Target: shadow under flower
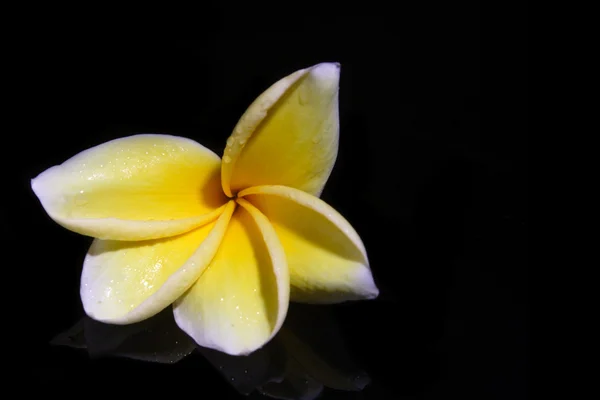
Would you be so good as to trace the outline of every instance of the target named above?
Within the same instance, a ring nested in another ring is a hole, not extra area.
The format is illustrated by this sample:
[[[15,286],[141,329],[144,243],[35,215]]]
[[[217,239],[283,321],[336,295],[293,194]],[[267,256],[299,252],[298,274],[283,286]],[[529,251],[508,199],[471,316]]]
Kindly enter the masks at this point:
[[[121,326],[101,323],[85,316],[72,327],[56,336],[50,344],[85,349],[91,358],[108,357],[121,357],[159,363],[175,363],[194,353],[199,353],[213,365],[230,385],[246,396],[255,390],[271,398],[302,400],[314,399],[326,388],[348,391],[361,391],[371,380],[353,361],[344,346],[341,334],[328,307],[299,304],[290,304],[287,318],[279,333],[264,347],[246,356],[233,356],[196,345],[194,341],[178,328],[173,318],[172,310],[168,308],[150,319],[134,324]]]

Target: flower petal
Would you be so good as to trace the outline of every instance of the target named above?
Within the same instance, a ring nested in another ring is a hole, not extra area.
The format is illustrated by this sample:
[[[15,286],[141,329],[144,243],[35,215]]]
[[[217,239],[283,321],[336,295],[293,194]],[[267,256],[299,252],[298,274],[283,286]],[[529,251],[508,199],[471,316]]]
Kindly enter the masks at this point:
[[[318,198],[296,189],[282,186],[261,186],[247,189],[239,193],[239,197],[243,197],[264,213],[272,224],[284,248],[290,271],[291,300],[309,303],[335,303],[351,300],[375,298],[378,294],[378,290],[373,280],[364,246],[359,236],[349,223],[334,209]]]
[[[88,316],[99,321],[114,324],[129,324],[149,318],[171,304],[195,282],[215,255],[226,231],[235,207],[235,202],[230,201],[217,221],[178,236],[154,240],[134,242],[95,240],[92,245],[84,261],[80,291],[82,303]]]
[[[337,156],[339,127],[338,104],[338,88],[340,68],[338,63],[323,63],[296,72],[282,79],[270,87],[255,100],[241,118],[227,142],[222,165],[222,183],[224,192],[230,196],[240,190],[257,185],[284,185],[297,188],[318,196],[321,192],[330,174]]]
[[[189,139],[166,135],[143,134],[113,140],[81,152],[60,165],[48,169],[32,180],[32,188],[50,217],[66,228],[82,234],[103,239],[122,240],[147,240],[179,234],[216,219],[223,210],[217,210],[227,201],[221,190],[219,177],[220,161],[218,156],[203,146]]]
[[[231,355],[247,354],[263,346],[278,332],[286,316],[289,299],[289,277],[284,253],[273,229],[264,215],[242,199],[237,201],[243,206],[238,209],[232,219],[218,252],[208,268],[188,292],[175,302],[174,313],[177,324],[201,346],[212,348]]]

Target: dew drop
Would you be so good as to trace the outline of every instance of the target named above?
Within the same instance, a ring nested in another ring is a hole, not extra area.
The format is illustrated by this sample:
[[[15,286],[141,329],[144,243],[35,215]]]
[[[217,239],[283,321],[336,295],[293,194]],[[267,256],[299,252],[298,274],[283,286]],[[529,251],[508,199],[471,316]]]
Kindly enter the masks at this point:
[[[228,147],[234,146],[233,145],[235,141],[235,139],[231,136],[227,139],[226,143]]]
[[[220,301],[223,302],[224,300],[223,296],[222,298],[221,296]]]
[[[223,158],[223,162],[226,163],[230,163],[232,161],[230,156],[226,155]]]
[[[246,139],[239,139],[239,144],[242,146],[244,146],[246,142]]]

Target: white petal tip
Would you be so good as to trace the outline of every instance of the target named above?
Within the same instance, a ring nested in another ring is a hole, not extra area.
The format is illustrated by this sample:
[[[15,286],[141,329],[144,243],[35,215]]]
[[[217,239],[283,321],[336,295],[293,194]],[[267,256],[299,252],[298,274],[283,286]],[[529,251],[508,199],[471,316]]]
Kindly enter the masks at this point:
[[[378,288],[374,287],[373,290],[372,290],[367,294],[366,299],[370,300],[373,299],[377,298],[379,296],[379,292]]]
[[[40,188],[40,183],[39,174],[37,177],[33,178],[30,180],[30,184],[31,188],[36,195],[37,196],[39,197],[38,193]]]
[[[315,78],[320,82],[328,82],[326,83],[337,85],[339,81],[341,65],[337,62],[332,63],[321,63],[316,65],[311,68],[310,72],[311,76]]]
[[[362,298],[367,300],[374,299],[379,296],[379,290],[376,285],[373,278],[372,274],[368,268],[364,268],[360,270],[358,277],[358,281],[362,282],[362,287],[360,291],[360,294]]]
[[[51,203],[53,192],[53,187],[48,178],[51,175],[47,172],[54,169],[56,167],[52,167],[36,176],[30,180],[30,186],[33,192],[40,202],[46,211],[49,212],[48,207]]]

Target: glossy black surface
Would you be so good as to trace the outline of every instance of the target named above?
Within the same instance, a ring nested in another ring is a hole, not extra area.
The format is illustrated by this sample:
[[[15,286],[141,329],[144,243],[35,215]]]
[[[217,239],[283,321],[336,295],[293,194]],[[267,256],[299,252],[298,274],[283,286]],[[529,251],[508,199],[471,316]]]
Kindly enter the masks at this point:
[[[118,28],[102,23],[70,29],[68,23],[40,23],[37,37],[18,51],[25,75],[19,95],[29,106],[12,137],[21,153],[8,181],[16,187],[2,216],[8,246],[27,244],[8,268],[18,275],[7,284],[14,292],[8,302],[15,357],[14,373],[30,382],[20,389],[84,398],[91,394],[109,397],[125,391],[143,397],[169,391],[168,397],[191,395],[198,399],[238,398],[257,387],[249,398],[262,398],[258,391],[309,396],[320,391],[323,399],[370,399],[527,398],[528,349],[526,164],[527,118],[526,56],[523,20],[512,10],[502,32],[481,39],[478,4],[401,6],[397,9],[336,11],[307,7],[272,18],[250,6],[231,15],[227,10],[206,10],[180,32],[158,21],[146,24],[142,18]],[[83,258],[91,240],[63,229],[48,218],[29,188],[29,179],[85,149],[111,139],[138,133],[167,133],[192,138],[220,154],[236,121],[253,99],[272,83],[295,70],[323,61],[339,61],[342,66],[340,97],[341,139],[338,160],[322,197],[351,222],[365,242],[374,276],[381,291],[379,299],[327,307],[296,307],[294,313],[299,321],[320,316],[319,322],[290,322],[270,347],[250,360],[237,360],[189,347],[176,331],[133,327],[138,332],[105,332],[84,319],[66,335],[59,335],[80,321],[79,279]],[[180,362],[167,362],[192,352]],[[156,351],[147,347],[157,339]]]

